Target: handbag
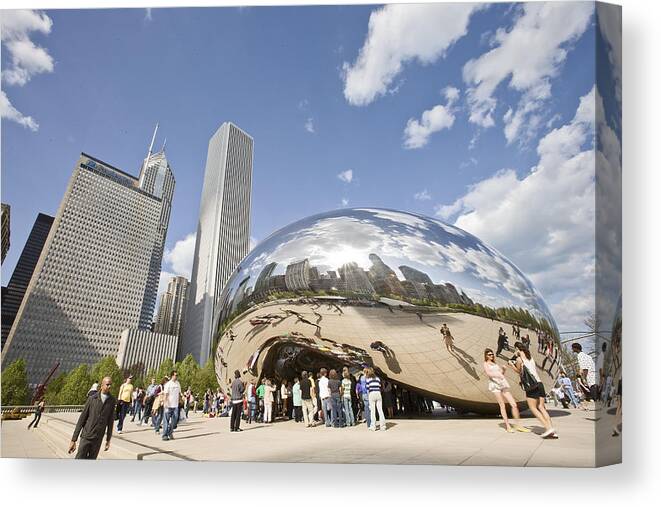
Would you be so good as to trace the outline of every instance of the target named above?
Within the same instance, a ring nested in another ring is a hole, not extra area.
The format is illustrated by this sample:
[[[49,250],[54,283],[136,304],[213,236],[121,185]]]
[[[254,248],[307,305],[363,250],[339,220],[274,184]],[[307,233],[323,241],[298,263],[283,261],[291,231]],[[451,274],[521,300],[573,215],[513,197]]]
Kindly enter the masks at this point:
[[[524,365],[522,365],[522,370],[520,374],[520,384],[523,390],[527,392],[536,386],[539,382],[532,374],[528,368]]]

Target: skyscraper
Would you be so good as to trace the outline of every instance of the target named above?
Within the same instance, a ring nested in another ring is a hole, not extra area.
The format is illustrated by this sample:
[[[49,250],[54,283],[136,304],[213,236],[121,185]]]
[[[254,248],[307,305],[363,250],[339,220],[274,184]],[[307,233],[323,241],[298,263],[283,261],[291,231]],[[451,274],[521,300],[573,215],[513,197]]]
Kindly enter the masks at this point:
[[[232,123],[226,121],[210,139],[208,150],[198,224],[189,298],[183,336],[179,343],[178,359],[190,353],[202,365],[210,356],[213,319],[224,285],[241,260],[249,251],[249,237],[253,148],[253,139]]]
[[[189,282],[185,277],[177,276],[170,279],[166,293],[162,294],[161,299],[156,318],[154,332],[180,337],[182,331],[188,296]]]
[[[1,204],[0,221],[0,244],[1,256],[0,263],[3,263],[6,255],[8,251],[10,244],[10,206],[4,203]]]
[[[2,314],[2,346],[3,350],[8,336],[40,256],[55,217],[39,213],[36,219],[6,288],[3,288],[1,316]]]
[[[148,325],[154,307],[160,268],[160,257],[167,228],[174,180],[163,151],[152,156],[151,147],[143,164],[139,179],[83,152],[77,163],[24,297],[2,353],[2,367],[18,358],[25,358],[27,365],[29,382],[38,383],[54,364],[59,361],[61,370],[66,371],[82,363],[93,363],[105,356],[117,356],[122,330]]]

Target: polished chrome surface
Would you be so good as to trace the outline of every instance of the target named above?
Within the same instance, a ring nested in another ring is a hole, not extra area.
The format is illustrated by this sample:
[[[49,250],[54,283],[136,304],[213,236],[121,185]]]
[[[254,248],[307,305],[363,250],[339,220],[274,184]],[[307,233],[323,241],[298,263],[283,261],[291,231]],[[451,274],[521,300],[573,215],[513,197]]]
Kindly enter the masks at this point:
[[[557,330],[551,313],[537,290],[519,269],[501,254],[467,232],[434,219],[411,213],[382,209],[354,208],[318,214],[288,225],[263,241],[244,258],[224,288],[215,320],[216,334],[214,342],[216,369],[221,386],[225,387],[235,368],[256,379],[265,375],[277,378],[292,377],[303,369],[346,365],[355,370],[363,364],[372,364],[386,377],[437,400],[475,410],[493,410],[494,404],[482,367],[484,347],[496,348],[499,326],[508,332],[510,345],[514,345],[513,325],[521,327],[521,336],[530,335],[532,352],[537,350],[538,330],[557,341]],[[440,331],[443,322],[450,326],[454,347],[447,347]],[[516,393],[516,377],[508,375]],[[502,363],[513,354],[507,353],[500,357]]]

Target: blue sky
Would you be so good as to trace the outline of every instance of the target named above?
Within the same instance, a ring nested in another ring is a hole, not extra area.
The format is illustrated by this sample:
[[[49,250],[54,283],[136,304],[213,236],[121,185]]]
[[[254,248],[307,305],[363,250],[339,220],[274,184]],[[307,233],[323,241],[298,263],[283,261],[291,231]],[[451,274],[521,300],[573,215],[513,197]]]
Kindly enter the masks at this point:
[[[3,24],[15,23],[15,32],[3,31],[2,201],[12,205],[12,246],[2,269],[3,284],[8,279],[38,211],[55,214],[80,151],[84,151],[136,175],[156,121],[160,122],[158,145],[167,137],[167,155],[177,180],[163,272],[190,275],[191,233],[195,230],[208,140],[223,121],[233,121],[255,138],[251,235],[257,242],[284,225],[316,212],[347,206],[378,206],[417,212],[455,223],[494,246],[528,274],[549,304],[562,330],[579,327],[595,296],[589,277],[594,271],[594,236],[585,238],[594,217],[594,184],[585,177],[595,124],[580,118],[582,96],[594,104],[596,19],[590,7],[562,4],[526,4],[321,7],[152,9],[149,17],[144,9],[90,10],[51,10],[16,19],[3,15]],[[599,90],[612,114],[617,90]],[[12,53],[12,41],[27,39],[34,45]],[[557,185],[560,168],[571,171],[568,186]],[[5,72],[22,68],[28,81]],[[549,188],[534,183],[544,177]],[[609,122],[617,133],[617,119]],[[563,135],[574,141],[570,148]]]

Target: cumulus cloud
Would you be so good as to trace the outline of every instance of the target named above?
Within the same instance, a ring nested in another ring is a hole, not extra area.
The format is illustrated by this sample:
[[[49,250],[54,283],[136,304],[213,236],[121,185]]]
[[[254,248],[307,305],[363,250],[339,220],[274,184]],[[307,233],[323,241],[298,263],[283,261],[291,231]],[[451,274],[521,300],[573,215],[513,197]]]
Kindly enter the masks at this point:
[[[174,273],[177,275],[183,276],[190,280],[191,276],[195,246],[196,237],[195,233],[190,233],[183,239],[177,241],[172,249],[166,249],[163,259]]]
[[[51,31],[52,21],[45,13],[29,10],[6,10],[0,17],[0,31],[2,43],[6,48],[11,64],[8,68],[2,71],[2,78],[8,85],[24,86],[35,74],[54,72],[54,61],[45,48],[36,45],[30,38],[31,32],[39,32],[47,35]]]
[[[519,16],[510,30],[501,27],[493,37],[494,47],[477,58],[469,60],[463,68],[463,79],[469,87],[467,93],[470,112],[469,121],[481,127],[487,128],[495,125],[494,116],[498,100],[494,96],[497,87],[504,82],[508,82],[508,86],[521,94],[518,105],[504,114],[505,134],[508,144],[516,140],[529,141],[541,123],[544,103],[551,97],[551,78],[556,76],[570,49],[571,44],[579,38],[587,28],[594,9],[594,4],[579,2],[541,2],[522,4]]]
[[[158,293],[157,291],[158,296],[157,309],[158,307],[158,302],[160,302],[160,298],[163,293],[167,291],[168,284],[171,278],[176,276],[178,274],[166,271],[161,271],[159,280]]]
[[[14,107],[9,100],[4,91],[0,91],[0,117],[17,123],[29,129],[34,132],[38,130],[39,126],[37,122],[30,116],[25,116]]]
[[[312,116],[311,118],[310,116],[306,121],[304,125],[305,130],[310,133],[315,133],[315,129]]]
[[[353,170],[349,169],[341,172],[337,175],[338,179],[346,183],[351,183],[353,179]]]
[[[622,96],[622,10],[621,6],[598,3],[596,7],[598,23],[600,32],[608,48],[608,56],[611,66],[614,81],[616,98],[621,102]]]
[[[389,92],[394,80],[401,72],[404,64],[413,61],[417,61],[422,64],[430,64],[444,57],[450,47],[458,40],[466,34],[471,14],[476,10],[481,8],[481,4],[461,3],[448,3],[446,4],[402,4],[388,5],[373,12],[370,16],[367,36],[357,58],[353,64],[345,62],[343,66],[344,92],[345,98],[350,104],[358,106],[368,105],[377,98]]]
[[[348,206],[349,202],[349,200],[345,198],[342,198],[341,203],[342,207],[344,207]]]
[[[414,194],[414,198],[415,200],[424,201],[432,199],[431,198],[431,196],[426,188],[423,190]]]
[[[0,37],[2,45],[7,53],[9,62],[8,68],[2,70],[1,78],[6,85],[24,86],[37,74],[54,72],[54,62],[47,50],[35,44],[30,38],[31,32],[37,32],[48,35],[52,27],[52,20],[44,13],[31,10],[4,10],[0,16]],[[33,131],[37,131],[39,127],[38,123],[30,116],[26,116],[15,108],[3,90],[0,94],[0,117],[17,123]]]
[[[588,304],[594,308],[595,224],[595,158],[594,145],[596,92],[594,88],[581,98],[574,117],[570,122],[552,130],[539,141],[537,151],[539,157],[537,165],[520,178],[513,169],[502,169],[491,177],[470,186],[465,194],[450,204],[438,206],[435,212],[446,220],[455,216],[455,225],[479,237],[505,254],[530,277],[555,310],[554,314],[562,328],[580,326],[586,304],[576,305],[577,301],[592,298]]]
[[[438,104],[431,109],[423,112],[419,120],[412,118],[408,120],[404,133],[404,146],[408,149],[416,149],[425,146],[428,142],[429,138],[432,134],[441,130],[451,128],[455,120],[454,107],[453,107],[459,96],[459,89],[450,86],[441,91],[447,101],[444,105]]]

